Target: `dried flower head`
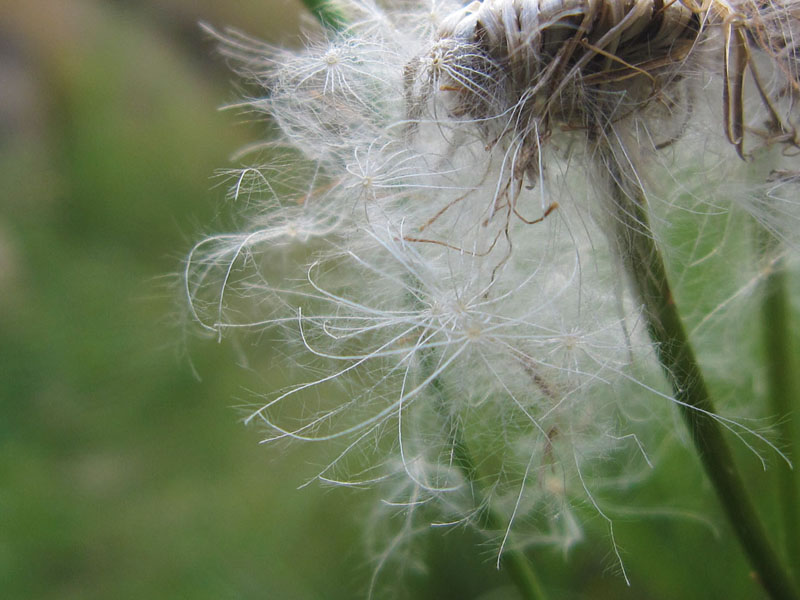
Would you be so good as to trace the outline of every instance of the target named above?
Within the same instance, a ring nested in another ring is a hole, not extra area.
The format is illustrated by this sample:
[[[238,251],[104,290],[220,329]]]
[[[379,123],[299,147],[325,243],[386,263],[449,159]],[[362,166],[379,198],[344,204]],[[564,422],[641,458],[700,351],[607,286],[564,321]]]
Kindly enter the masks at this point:
[[[485,140],[491,144],[501,141],[514,147],[511,172],[513,179],[521,184],[524,175],[532,185],[539,179],[541,147],[556,128],[587,131],[600,126],[599,119],[609,123],[619,121],[653,101],[664,101],[667,84],[674,82],[697,39],[700,25],[697,15],[677,1],[664,6],[650,0],[631,2],[596,2],[576,0],[557,2],[491,0],[474,2],[450,15],[440,26],[429,54],[412,60],[407,67],[408,101],[412,114],[423,114],[423,107],[434,95],[450,116],[477,121]]]
[[[630,485],[651,462],[644,448],[661,433],[640,425],[662,411],[653,397],[679,402],[663,390],[651,347],[640,324],[640,303],[621,282],[618,250],[603,225],[612,215],[602,181],[616,177],[647,184],[646,163],[667,173],[682,199],[693,193],[675,172],[696,158],[696,139],[687,126],[710,115],[694,106],[698,77],[722,75],[714,124],[697,129],[733,144],[715,152],[745,155],[745,133],[783,149],[797,146],[797,9],[791,2],[663,2],[659,0],[487,0],[468,4],[407,2],[381,8],[365,0],[343,0],[339,5],[350,20],[342,32],[317,34],[299,52],[274,48],[232,31],[222,36],[223,50],[264,93],[236,105],[267,114],[278,130],[277,139],[259,146],[261,165],[248,165],[235,174],[234,197],[249,196],[254,214],[243,232],[213,236],[197,244],[188,260],[185,282],[193,316],[218,336],[233,330],[280,331],[282,352],[291,355],[307,379],[268,394],[246,419],[262,423],[270,440],[324,441],[336,449],[316,479],[347,485],[384,483],[390,505],[413,513],[435,505],[441,522],[477,524],[489,504],[504,517],[505,529],[496,532],[501,550],[535,541],[569,546],[581,536],[573,504],[587,501],[611,525],[594,494]],[[797,220],[797,203],[784,192],[797,175],[788,168],[769,188],[774,201]],[[629,171],[598,174],[601,138]],[[470,472],[458,458],[463,439],[481,459],[481,473]],[[709,415],[738,435],[762,436],[718,415]],[[652,188],[651,197],[672,207],[676,198]],[[771,120],[766,131],[750,126],[750,116]],[[751,72],[754,95],[745,95],[745,72]],[[486,499],[475,505],[476,485],[486,491]],[[613,454],[623,457],[611,465],[603,459]]]

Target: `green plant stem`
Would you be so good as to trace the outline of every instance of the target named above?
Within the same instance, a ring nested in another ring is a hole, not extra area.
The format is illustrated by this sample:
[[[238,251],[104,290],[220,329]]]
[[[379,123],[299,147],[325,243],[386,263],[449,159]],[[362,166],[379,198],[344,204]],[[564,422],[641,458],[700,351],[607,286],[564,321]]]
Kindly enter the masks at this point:
[[[655,345],[658,358],[669,381],[705,470],[716,492],[731,525],[741,544],[760,583],[773,600],[797,600],[798,596],[791,580],[769,542],[735,465],[731,451],[723,435],[722,426],[713,417],[715,410],[700,368],[679,315],[668,280],[662,255],[650,231],[645,196],[630,167],[620,162],[611,147],[602,142],[598,150],[601,163],[608,173],[613,204],[614,237],[626,270],[643,306],[648,330]]]
[[[800,398],[792,340],[792,322],[788,286],[788,275],[784,266],[784,260],[779,256],[770,262],[762,292],[762,328],[767,374],[768,395],[772,412],[779,418],[778,429],[785,451],[796,460],[794,444],[797,435],[796,414],[800,407]],[[800,484],[796,470],[780,465],[778,473],[778,490],[783,522],[783,537],[785,552],[790,565],[794,565],[795,578],[800,580]],[[771,232],[762,227],[760,239],[762,249],[768,258],[779,250],[780,243]]]
[[[448,409],[445,391],[440,380],[435,379],[432,383],[436,404],[436,409],[449,433],[453,462],[462,472],[470,485],[474,501],[479,506],[483,506],[484,523],[489,529],[503,531],[507,525],[502,517],[492,508],[479,479],[478,470],[466,444],[461,426]],[[508,549],[502,553],[502,560],[511,578],[524,600],[546,600],[547,597],[535,571],[523,552],[515,549]]]
[[[333,31],[339,31],[343,29],[347,23],[345,18],[339,10],[334,5],[330,0],[301,0],[310,12],[314,15],[324,28]]]

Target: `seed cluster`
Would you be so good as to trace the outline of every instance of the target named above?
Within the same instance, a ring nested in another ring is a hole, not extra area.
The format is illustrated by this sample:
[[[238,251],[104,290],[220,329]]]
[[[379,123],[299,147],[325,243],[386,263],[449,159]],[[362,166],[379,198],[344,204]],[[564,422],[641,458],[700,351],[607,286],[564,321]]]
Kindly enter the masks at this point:
[[[753,49],[765,50],[774,57],[784,56],[781,65],[791,83],[797,86],[797,74],[789,64],[796,53],[796,43],[786,40],[786,10],[767,2],[712,0],[701,7],[688,0],[477,0],[448,16],[439,27],[436,41],[428,54],[411,60],[406,69],[406,98],[410,118],[419,118],[433,99],[452,117],[476,121],[491,145],[511,131],[514,145],[520,148],[513,178],[519,180],[525,175],[535,183],[540,146],[556,125],[564,129],[585,129],[594,134],[655,103],[671,112],[685,93],[678,88],[688,65],[709,31],[722,32],[724,120],[727,137],[742,156],[745,127],[743,87],[746,70],[751,70],[757,87],[775,123],[772,129],[796,144],[797,135],[787,119],[780,115],[759,77],[752,60]]]

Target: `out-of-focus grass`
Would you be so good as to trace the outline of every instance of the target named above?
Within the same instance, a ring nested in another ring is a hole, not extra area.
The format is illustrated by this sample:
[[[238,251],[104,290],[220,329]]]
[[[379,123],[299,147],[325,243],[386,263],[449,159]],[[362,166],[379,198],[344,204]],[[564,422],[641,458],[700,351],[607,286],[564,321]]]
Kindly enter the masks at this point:
[[[0,145],[2,284],[0,339],[0,585],[3,598],[105,598],[352,597],[361,583],[349,579],[365,567],[358,553],[357,535],[330,498],[294,490],[308,474],[302,449],[285,460],[258,447],[256,432],[243,429],[232,406],[248,381],[231,349],[209,342],[192,348],[190,355],[204,381],[196,380],[181,346],[182,332],[172,280],[200,223],[210,224],[223,191],[210,176],[246,138],[232,116],[219,114],[215,107],[230,94],[225,80],[214,80],[212,45],[197,31],[197,45],[207,53],[199,56],[179,44],[147,10],[87,2],[41,4],[17,9],[1,28],[4,70],[22,101],[6,108]],[[297,565],[315,565],[298,575]]]
[[[174,598],[350,598],[363,596],[372,569],[362,550],[359,522],[375,499],[353,490],[296,489],[322,460],[313,447],[294,447],[291,452],[259,446],[257,432],[244,429],[233,406],[251,390],[280,386],[288,375],[271,365],[268,343],[258,370],[240,369],[235,348],[209,340],[185,346],[175,280],[184,254],[201,230],[224,228],[224,187],[210,176],[261,127],[238,126],[236,117],[215,111],[232,94],[222,64],[193,23],[196,19],[247,26],[252,33],[268,37],[270,23],[283,35],[296,18],[296,7],[251,0],[231,3],[149,2],[42,1],[1,5],[0,36],[0,185],[0,595],[11,599]],[[753,598],[757,591],[725,527],[720,541],[692,520],[617,516],[617,533],[634,585],[629,590],[617,575],[602,573],[614,564],[603,522],[590,523],[591,543],[579,547],[566,561],[555,552],[532,553],[554,598]],[[496,589],[491,598],[513,598],[504,577],[493,572],[493,546],[472,547],[473,538],[454,532],[419,546],[431,572],[404,579],[407,596],[417,598],[470,598]],[[700,514],[715,516],[715,504],[690,451],[677,451],[661,463],[655,478],[620,502],[657,506],[677,497]]]

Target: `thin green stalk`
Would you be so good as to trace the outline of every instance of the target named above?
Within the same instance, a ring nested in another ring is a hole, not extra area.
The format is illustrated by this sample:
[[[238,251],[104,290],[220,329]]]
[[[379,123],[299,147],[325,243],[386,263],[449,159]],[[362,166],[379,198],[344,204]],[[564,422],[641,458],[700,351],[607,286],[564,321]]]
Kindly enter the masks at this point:
[[[334,31],[339,31],[343,29],[347,23],[346,19],[343,15],[330,0],[300,0],[307,8],[318,20],[325,28]]]
[[[788,277],[782,257],[778,256],[769,265],[762,292],[762,332],[767,370],[767,389],[771,410],[779,418],[778,431],[786,452],[796,460],[795,442],[797,434],[796,412],[800,409],[800,392],[797,379],[795,357],[792,341],[792,322],[788,286]],[[789,564],[794,565],[796,580],[800,578],[800,484],[797,471],[780,464],[778,474],[778,492],[782,515],[784,548]],[[760,244],[765,255],[770,256],[779,250],[780,242],[769,231],[761,227]]]
[[[439,379],[435,379],[432,383],[435,396],[437,412],[444,421],[445,426],[449,432],[454,464],[461,470],[471,487],[473,499],[478,506],[484,506],[482,515],[486,526],[492,530],[504,530],[508,523],[494,510],[487,498],[479,477],[477,466],[472,458],[465,440],[461,426],[448,409],[445,391]],[[524,600],[546,600],[547,597],[536,573],[524,553],[515,549],[509,549],[502,553],[502,562]]]
[[[797,600],[798,596],[790,577],[770,544],[735,465],[731,451],[723,435],[722,426],[713,417],[715,408],[677,309],[667,276],[662,254],[650,231],[645,197],[630,168],[619,160],[613,148],[602,142],[598,151],[608,174],[613,203],[615,229],[613,235],[625,267],[642,304],[649,334],[655,345],[659,361],[669,381],[703,465],[730,523],[742,546],[760,583],[773,600]]]

